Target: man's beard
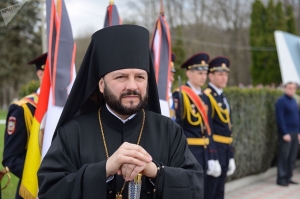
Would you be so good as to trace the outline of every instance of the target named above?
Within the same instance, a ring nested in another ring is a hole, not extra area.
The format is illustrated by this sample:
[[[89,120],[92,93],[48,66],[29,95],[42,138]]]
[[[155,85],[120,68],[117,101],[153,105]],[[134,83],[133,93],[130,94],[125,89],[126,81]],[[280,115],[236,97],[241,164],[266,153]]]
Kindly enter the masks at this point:
[[[141,92],[139,92],[135,90],[129,90],[122,92],[119,98],[115,95],[112,92],[108,87],[104,81],[104,94],[103,92],[104,99],[108,106],[113,110],[118,113],[122,115],[131,115],[136,113],[146,107],[148,100],[148,93],[147,91],[144,97],[142,97],[140,93]],[[136,106],[130,107],[126,107],[122,105],[122,98],[127,96],[130,95],[134,95],[138,97],[140,101],[139,102]]]

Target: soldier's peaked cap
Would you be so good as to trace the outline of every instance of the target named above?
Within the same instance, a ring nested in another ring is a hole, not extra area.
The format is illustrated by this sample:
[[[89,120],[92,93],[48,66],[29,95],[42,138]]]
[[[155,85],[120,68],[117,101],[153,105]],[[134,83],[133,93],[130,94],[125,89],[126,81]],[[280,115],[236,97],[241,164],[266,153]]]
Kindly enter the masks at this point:
[[[31,65],[35,64],[36,66],[36,70],[44,70],[47,58],[47,53],[45,53],[37,57],[29,62],[27,63],[30,65]]]
[[[224,71],[229,72],[230,70],[230,62],[228,58],[224,56],[220,56],[215,58],[209,62],[209,72],[222,71]]]
[[[208,66],[209,56],[207,53],[201,52],[192,56],[184,62],[181,66],[181,68],[186,68],[188,70],[208,70]]]

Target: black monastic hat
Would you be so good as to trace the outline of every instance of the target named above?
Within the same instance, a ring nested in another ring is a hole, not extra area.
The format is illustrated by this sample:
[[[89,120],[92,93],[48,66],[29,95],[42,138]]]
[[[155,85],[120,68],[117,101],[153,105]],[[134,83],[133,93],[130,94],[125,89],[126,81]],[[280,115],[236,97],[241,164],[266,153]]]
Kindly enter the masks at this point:
[[[176,56],[175,55],[172,51],[171,58],[171,72],[174,73],[176,72],[175,65],[174,67],[174,63],[176,59]]]
[[[100,93],[98,85],[100,78],[113,71],[128,68],[135,68],[147,71],[148,75],[148,102],[146,109],[150,110],[157,113],[160,113],[160,107],[155,75],[149,48],[149,31],[142,27],[134,25],[118,25],[105,28],[95,32],[92,36],[91,42],[87,50],[76,78],[73,86],[58,123],[57,128],[64,124],[69,120],[75,116],[84,114],[96,110],[105,103],[102,93]]]
[[[201,52],[192,56],[184,62],[181,66],[181,68],[186,68],[188,70],[208,70],[208,66],[209,56],[207,53]]]
[[[230,70],[230,62],[228,58],[224,56],[220,56],[215,58],[209,62],[209,72],[211,73],[217,71],[222,71],[229,72]]]
[[[43,54],[38,57],[34,59],[27,63],[30,65],[34,64],[36,65],[36,69],[37,71],[40,70],[44,70],[47,58],[47,53],[45,53]]]

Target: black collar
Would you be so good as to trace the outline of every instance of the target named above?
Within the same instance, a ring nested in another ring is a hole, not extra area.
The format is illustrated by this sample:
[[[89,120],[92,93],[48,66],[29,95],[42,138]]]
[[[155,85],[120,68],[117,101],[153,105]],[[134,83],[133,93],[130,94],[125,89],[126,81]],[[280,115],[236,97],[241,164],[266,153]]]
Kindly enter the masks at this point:
[[[103,105],[100,112],[101,112],[101,118],[102,122],[109,126],[112,129],[116,131],[122,132],[125,131],[125,132],[130,130],[136,127],[141,125],[138,125],[142,123],[143,116],[141,115],[143,114],[142,111],[139,111],[133,118],[128,121],[124,123],[118,118],[109,112],[106,106],[104,105]]]

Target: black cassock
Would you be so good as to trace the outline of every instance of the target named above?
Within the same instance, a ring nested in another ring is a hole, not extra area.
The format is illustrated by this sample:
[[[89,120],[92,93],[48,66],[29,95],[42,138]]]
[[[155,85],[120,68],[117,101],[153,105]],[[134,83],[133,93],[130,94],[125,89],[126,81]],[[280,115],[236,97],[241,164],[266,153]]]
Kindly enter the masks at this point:
[[[38,172],[39,188],[39,199],[46,199],[54,198],[65,199],[76,199],[115,198],[116,192],[120,191],[124,181],[122,176],[114,175],[113,180],[107,182],[106,173],[106,158],[105,151],[100,129],[97,111],[88,114],[76,117],[58,129],[58,132],[53,141],[50,148],[42,162]],[[164,166],[164,170],[157,184],[153,184],[148,177],[143,176],[142,185],[141,198],[184,199],[198,199],[203,198],[203,170],[189,150],[186,140],[181,128],[169,118],[160,115],[150,111],[145,110],[146,116],[144,128],[141,139],[140,144],[152,157],[157,162],[161,162]],[[142,124],[143,116],[142,111],[138,112],[132,119],[124,123],[109,112],[105,106],[101,110],[101,118],[109,155],[112,155],[120,146],[123,142],[127,142],[136,144]],[[127,199],[127,184],[123,193],[123,198]]]

